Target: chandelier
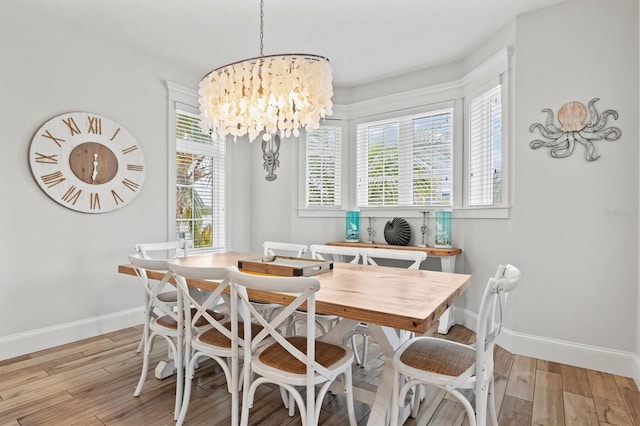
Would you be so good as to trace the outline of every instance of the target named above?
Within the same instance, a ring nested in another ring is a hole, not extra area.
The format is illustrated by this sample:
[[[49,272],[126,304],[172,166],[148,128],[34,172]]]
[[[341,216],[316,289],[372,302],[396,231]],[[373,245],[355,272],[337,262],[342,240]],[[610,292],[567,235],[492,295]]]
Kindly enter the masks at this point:
[[[299,136],[301,128],[313,130],[318,128],[321,119],[332,114],[332,72],[328,58],[311,54],[288,54],[263,55],[264,1],[260,1],[260,56],[232,63],[213,70],[201,80],[199,92],[201,126],[205,131],[214,130],[221,137],[231,134],[235,138],[245,135],[252,141],[261,134],[263,142],[272,141],[273,136],[278,134],[283,137]]]

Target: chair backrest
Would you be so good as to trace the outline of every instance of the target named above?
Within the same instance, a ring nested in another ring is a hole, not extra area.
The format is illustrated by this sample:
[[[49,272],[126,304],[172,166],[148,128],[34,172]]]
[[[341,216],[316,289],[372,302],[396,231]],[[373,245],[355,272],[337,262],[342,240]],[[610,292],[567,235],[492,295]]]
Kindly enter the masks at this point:
[[[176,305],[170,302],[166,302],[158,298],[158,296],[169,282],[173,275],[169,268],[168,259],[150,259],[146,258],[140,253],[135,254],[129,255],[128,259],[135,269],[137,275],[140,279],[143,286],[149,298],[148,301],[149,305],[148,308],[150,312],[154,312],[158,316],[168,315],[181,325],[182,317],[172,308]],[[160,279],[150,279],[147,271],[154,271],[164,273]],[[179,297],[177,302],[181,303],[181,298]]]
[[[188,256],[189,242],[185,240],[179,241],[162,242],[152,243],[147,243],[135,244],[136,251],[142,255],[142,257],[149,259],[152,258],[173,259],[179,257]]]
[[[179,259],[168,261],[168,267],[174,275],[178,290],[182,295],[184,302],[183,307],[185,315],[185,324],[187,325],[185,334],[187,339],[191,338],[192,329],[203,319],[232,341],[232,331],[221,324],[227,318],[214,318],[211,314],[214,308],[222,302],[224,292],[229,286],[228,271],[226,267],[187,266],[180,264]],[[189,285],[186,279],[191,279]]]
[[[307,250],[307,245],[279,242],[267,241],[263,243],[264,255],[284,255],[294,257],[302,257]]]
[[[476,335],[476,368],[481,368],[485,362],[491,362],[495,340],[501,329],[503,312],[506,305],[506,295],[517,286],[521,277],[521,272],[514,265],[507,264],[498,266],[495,276],[489,279],[484,292],[479,311]]]
[[[250,352],[256,349],[266,338],[272,338],[302,363],[314,368],[306,368],[307,380],[307,386],[313,386],[313,378],[316,373],[333,380],[334,375],[325,367],[315,362],[315,339],[316,335],[315,314],[315,294],[320,288],[320,283],[315,277],[282,277],[255,275],[242,272],[234,268],[230,268],[229,273],[232,289],[232,305],[237,298],[243,307],[241,311],[244,316],[244,336],[251,336],[251,342],[251,346],[245,346],[245,359],[250,359]],[[282,301],[283,308],[272,318],[267,318],[250,303],[248,292],[253,290],[286,293],[294,299],[288,302]],[[300,337],[306,339],[306,355],[289,342],[283,335],[287,319],[297,310],[305,303],[306,317],[306,335]],[[258,334],[253,336],[250,325],[251,321],[261,324],[263,328]]]
[[[327,245],[311,245],[309,248],[313,259],[326,260],[332,260],[338,262],[347,262],[346,256],[352,259],[347,263],[358,264],[362,256],[362,250],[354,247],[333,246]]]
[[[427,259],[427,255],[424,251],[410,250],[382,249],[378,248],[368,248],[364,250],[363,259],[363,263],[367,263],[373,265],[377,265],[377,262],[373,259],[383,259],[407,261],[412,263],[408,267],[408,269],[419,269],[421,262]]]

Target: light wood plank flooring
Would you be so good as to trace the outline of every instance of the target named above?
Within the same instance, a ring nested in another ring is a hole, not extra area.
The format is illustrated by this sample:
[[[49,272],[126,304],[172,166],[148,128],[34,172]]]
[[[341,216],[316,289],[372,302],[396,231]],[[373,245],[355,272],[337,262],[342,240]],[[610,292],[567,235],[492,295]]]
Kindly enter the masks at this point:
[[[0,362],[0,425],[173,425],[175,377],[157,381],[150,370],[142,396],[135,398],[132,394],[139,377],[142,358],[136,351],[142,329],[135,327]],[[640,393],[632,379],[511,354],[499,348],[496,352],[496,397],[500,425],[640,425]],[[222,372],[213,362],[206,361],[197,372],[187,419],[187,425],[228,425],[230,402]],[[467,425],[468,421],[461,404],[436,389],[431,389],[419,414],[420,422],[432,425]],[[274,387],[263,386],[259,388],[250,421],[254,425],[300,425],[298,417],[289,418]],[[320,425],[347,425],[344,397],[328,395],[324,400]],[[354,381],[377,384],[383,364],[382,356],[375,343],[370,343],[370,361],[365,368],[354,367]],[[462,326],[455,326],[446,338],[472,343],[475,334]],[[356,414],[359,424],[366,424],[370,408],[365,404],[356,402]],[[166,345],[158,340],[153,352],[152,366],[166,356]],[[419,424],[410,418],[405,425]]]

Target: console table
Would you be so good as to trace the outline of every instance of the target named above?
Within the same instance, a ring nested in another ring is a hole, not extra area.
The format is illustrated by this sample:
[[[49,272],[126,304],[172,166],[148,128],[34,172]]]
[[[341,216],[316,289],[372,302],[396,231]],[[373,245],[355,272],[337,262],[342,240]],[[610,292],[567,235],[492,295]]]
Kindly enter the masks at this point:
[[[421,251],[426,252],[428,256],[440,258],[442,271],[453,273],[455,268],[456,256],[463,251],[459,248],[446,248],[426,247],[390,245],[385,243],[372,243],[336,241],[338,242],[327,242],[326,245],[341,246],[360,248],[377,248],[402,250]],[[439,334],[447,334],[449,330],[454,323],[452,310],[449,307],[440,318],[438,329]]]

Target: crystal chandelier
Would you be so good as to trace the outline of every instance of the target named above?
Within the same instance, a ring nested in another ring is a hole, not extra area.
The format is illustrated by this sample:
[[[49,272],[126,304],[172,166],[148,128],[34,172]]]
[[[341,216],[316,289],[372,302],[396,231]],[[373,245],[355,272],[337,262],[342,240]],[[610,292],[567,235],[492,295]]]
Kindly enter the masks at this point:
[[[206,131],[215,130],[221,138],[229,134],[235,137],[247,135],[251,142],[263,132],[262,141],[269,141],[279,132],[282,137],[299,136],[301,128],[308,130],[318,129],[321,118],[332,114],[332,72],[328,58],[311,54],[289,54],[263,55],[264,0],[260,1],[260,56],[225,65],[212,71],[201,80],[199,92],[201,126]]]

